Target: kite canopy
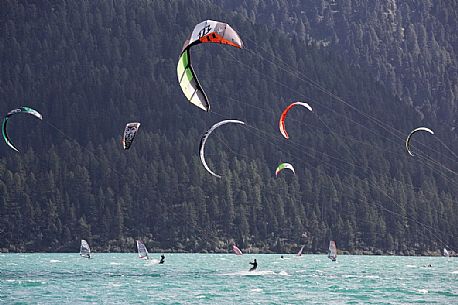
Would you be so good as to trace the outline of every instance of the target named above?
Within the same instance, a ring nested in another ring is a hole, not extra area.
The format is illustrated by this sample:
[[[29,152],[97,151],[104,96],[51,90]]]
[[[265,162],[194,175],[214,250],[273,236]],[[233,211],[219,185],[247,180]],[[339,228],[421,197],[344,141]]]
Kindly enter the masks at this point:
[[[133,123],[128,123],[125,128],[122,143],[125,150],[129,149],[132,144],[132,143],[141,124],[137,122],[131,122]]]
[[[12,110],[6,114],[6,115],[3,120],[2,127],[2,134],[4,139],[8,146],[9,146],[14,150],[18,152],[18,150],[13,144],[10,140],[7,133],[7,124],[10,117],[17,114],[22,113],[28,114],[32,115],[41,120],[42,120],[42,115],[37,111],[29,107],[24,106],[19,108]]]
[[[230,123],[240,124],[244,125],[245,124],[243,121],[235,120],[223,120],[213,125],[209,130],[205,132],[201,139],[199,147],[199,152],[201,161],[206,170],[211,174],[216,177],[221,178],[221,176],[213,172],[208,166],[205,159],[204,151],[206,142],[210,134],[217,128],[223,125]]]
[[[407,138],[405,142],[405,146],[408,153],[412,156],[414,156],[414,155],[410,149],[410,143],[412,135],[419,131],[425,131],[429,132],[429,133],[434,135],[434,132],[430,129],[426,127],[420,127],[411,131]]]
[[[290,110],[291,109],[297,105],[300,105],[307,108],[310,111],[312,111],[312,107],[307,104],[308,103],[300,102],[294,102],[290,104],[290,105],[286,107],[282,113],[280,118],[279,125],[280,131],[285,138],[288,139],[289,137],[285,127],[285,119],[287,115]]]
[[[209,111],[210,107],[207,97],[199,82],[191,65],[190,53],[189,51],[192,46],[201,43],[209,43],[226,44],[238,48],[243,48],[243,43],[239,36],[228,24],[211,20],[206,20],[196,25],[190,36],[186,40],[182,48],[177,67],[177,73],[178,81],[182,90],[189,102],[206,111]]]
[[[287,169],[291,170],[294,174],[295,172],[294,168],[291,164],[287,163],[281,163],[277,168],[275,173],[276,177],[282,170]]]
[[[241,39],[235,30],[229,25],[225,23],[217,21],[210,20],[206,20],[196,25],[191,34],[186,40],[182,48],[182,52],[186,49],[194,45],[201,43],[217,43],[230,45],[239,48],[243,48],[243,43]]]

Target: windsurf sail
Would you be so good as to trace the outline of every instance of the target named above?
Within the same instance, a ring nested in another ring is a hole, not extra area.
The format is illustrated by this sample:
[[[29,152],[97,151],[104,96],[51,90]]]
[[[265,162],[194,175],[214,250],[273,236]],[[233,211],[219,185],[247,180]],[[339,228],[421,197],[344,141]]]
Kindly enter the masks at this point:
[[[234,244],[232,248],[234,253],[237,255],[243,255],[242,251]]]
[[[302,252],[305,246],[304,244],[296,255],[298,256],[302,256]]]
[[[333,261],[335,261],[337,256],[337,251],[335,241],[331,240],[329,243],[329,247],[328,258],[332,260]]]
[[[142,241],[138,240],[136,241],[137,247],[138,255],[140,259],[148,259],[148,252],[146,247]]]
[[[84,240],[81,240],[80,252],[80,256],[87,258],[90,258],[90,252],[91,254],[90,248],[86,240],[82,239]]]
[[[449,253],[447,249],[445,247],[443,250],[443,254],[445,257],[449,257]]]

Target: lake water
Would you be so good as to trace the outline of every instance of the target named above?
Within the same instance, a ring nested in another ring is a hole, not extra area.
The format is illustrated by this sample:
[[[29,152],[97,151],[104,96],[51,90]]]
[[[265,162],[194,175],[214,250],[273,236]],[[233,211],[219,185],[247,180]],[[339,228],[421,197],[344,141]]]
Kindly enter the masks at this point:
[[[305,255],[301,257],[286,254],[283,260],[279,254],[248,254],[241,256],[230,254],[166,254],[165,265],[157,264],[160,254],[151,254],[153,260],[147,261],[139,260],[135,253],[113,254],[94,254],[92,259],[81,258],[77,253],[59,254],[0,254],[0,304],[238,304],[405,304],[409,303],[438,304],[458,304],[458,258],[426,257],[364,256],[341,255],[336,262],[332,262],[323,255]],[[254,257],[258,262],[258,271],[247,272]]]

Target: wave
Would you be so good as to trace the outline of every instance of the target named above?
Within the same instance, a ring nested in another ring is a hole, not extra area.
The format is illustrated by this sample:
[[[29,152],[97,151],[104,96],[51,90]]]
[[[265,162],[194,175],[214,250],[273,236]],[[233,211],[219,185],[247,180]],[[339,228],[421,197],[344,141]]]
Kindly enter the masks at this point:
[[[428,292],[428,290],[426,289],[416,289],[416,292],[423,294],[427,294]]]
[[[150,259],[146,261],[146,265],[155,265],[159,264],[160,260],[156,259]]]
[[[230,273],[226,273],[220,275],[227,276],[258,276],[275,275],[279,275],[274,272],[274,271],[269,270],[266,270],[262,271],[241,271]]]

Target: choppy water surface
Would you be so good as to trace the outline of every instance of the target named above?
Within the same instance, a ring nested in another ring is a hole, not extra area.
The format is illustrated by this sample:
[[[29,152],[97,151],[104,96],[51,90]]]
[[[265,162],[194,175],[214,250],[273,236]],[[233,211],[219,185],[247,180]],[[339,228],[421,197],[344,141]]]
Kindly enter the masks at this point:
[[[166,264],[157,265],[159,254],[151,254],[154,260],[142,261],[133,254],[95,254],[93,259],[80,258],[78,254],[0,254],[0,304],[195,304],[404,304],[408,303],[441,304],[458,304],[458,258],[428,257],[339,256],[337,262],[332,262],[323,255],[306,255],[299,257],[287,254],[283,260],[279,255],[252,255],[236,256],[232,254],[166,254]],[[258,271],[247,272],[254,257],[258,260]]]

